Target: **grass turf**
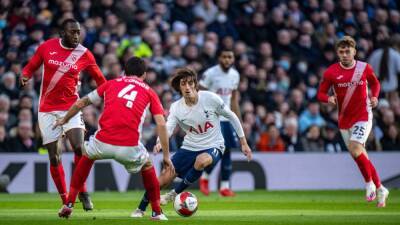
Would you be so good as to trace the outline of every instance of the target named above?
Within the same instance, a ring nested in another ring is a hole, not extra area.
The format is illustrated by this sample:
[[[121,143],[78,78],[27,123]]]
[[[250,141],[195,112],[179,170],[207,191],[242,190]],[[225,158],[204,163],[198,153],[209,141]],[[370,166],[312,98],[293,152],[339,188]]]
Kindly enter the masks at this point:
[[[162,221],[163,224],[206,225],[262,225],[283,225],[296,224],[301,225],[366,224],[376,225],[389,224],[400,225],[400,190],[391,190],[387,207],[383,209],[376,208],[375,203],[367,203],[363,197],[364,191],[268,191],[238,192],[235,198],[221,198],[214,192],[208,197],[204,197],[199,192],[193,191],[199,197],[199,209],[193,217],[185,218],[178,216],[173,210],[172,204],[162,208],[170,221]],[[58,195],[45,193],[37,194],[0,194],[0,225],[33,224],[38,224],[42,225],[53,224],[59,225],[64,224],[94,224],[98,225],[123,224],[154,224],[158,221],[149,221],[149,211],[144,218],[130,218],[129,214],[137,205],[141,196],[142,192],[129,192],[125,193],[107,192],[97,192],[92,194],[92,199],[95,205],[95,210],[90,212],[83,212],[80,203],[76,203],[74,213],[69,220],[58,218],[57,213],[60,206]]]

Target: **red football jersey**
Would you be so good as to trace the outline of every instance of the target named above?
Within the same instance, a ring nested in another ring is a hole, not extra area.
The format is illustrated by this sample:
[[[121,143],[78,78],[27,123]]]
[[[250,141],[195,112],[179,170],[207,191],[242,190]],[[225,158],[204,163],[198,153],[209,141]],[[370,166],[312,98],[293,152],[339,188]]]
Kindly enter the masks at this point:
[[[139,143],[142,126],[148,108],[153,115],[164,114],[164,110],[156,93],[146,84],[141,80],[135,77],[123,77],[108,81],[99,87],[89,95],[89,99],[97,91],[98,96],[104,99],[104,107],[103,112],[99,120],[99,129],[96,133],[95,137],[102,142],[119,146],[137,146]]]
[[[365,62],[357,61],[356,62],[353,68],[346,69],[341,66],[339,62],[332,65],[325,71],[317,96],[320,101],[324,102],[328,102],[328,91],[332,86],[336,97],[339,110],[339,129],[348,129],[352,127],[354,123],[361,121],[368,121],[372,115],[371,110],[371,106],[369,105],[368,86],[369,85],[372,97],[378,97],[380,89],[380,84],[375,75],[371,66]]]
[[[102,73],[97,65],[93,55],[89,50],[80,44],[75,49],[69,49],[61,45],[61,39],[55,38],[47,41],[40,45],[33,56],[23,70],[21,75],[30,78],[35,71],[43,64],[44,65],[43,70],[42,81],[40,93],[39,110],[40,112],[63,111],[68,110],[73,103],[79,98],[78,91],[78,87],[79,73],[84,70],[88,72],[95,80],[98,86],[106,81]]]

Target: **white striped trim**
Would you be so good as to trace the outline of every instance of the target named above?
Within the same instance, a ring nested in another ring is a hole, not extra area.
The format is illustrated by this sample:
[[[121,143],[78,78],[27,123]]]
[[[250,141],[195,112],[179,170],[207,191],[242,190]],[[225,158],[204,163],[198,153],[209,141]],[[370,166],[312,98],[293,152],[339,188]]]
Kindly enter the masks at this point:
[[[349,86],[347,90],[343,101],[341,110],[340,114],[342,114],[344,112],[348,105],[350,101],[353,94],[357,87],[357,85],[356,85],[360,80],[366,67],[367,63],[359,61],[358,62],[357,60],[356,65],[354,72],[352,76],[351,83],[355,83],[355,85]]]

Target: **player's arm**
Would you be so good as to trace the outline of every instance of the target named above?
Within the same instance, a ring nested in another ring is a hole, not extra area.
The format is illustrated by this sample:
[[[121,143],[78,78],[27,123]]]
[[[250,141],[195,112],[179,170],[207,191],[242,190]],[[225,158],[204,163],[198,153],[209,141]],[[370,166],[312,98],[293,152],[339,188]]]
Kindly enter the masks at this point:
[[[211,84],[210,74],[209,76],[208,71],[207,69],[203,74],[202,78],[199,82],[199,89],[202,90],[208,90]]]
[[[378,104],[378,100],[380,89],[380,83],[376,76],[375,75],[369,64],[367,68],[368,70],[366,77],[369,86],[371,91],[371,95],[370,101],[371,107],[375,108]]]
[[[328,93],[331,86],[332,85],[330,81],[327,77],[327,73],[325,72],[324,74],[318,90],[317,95],[317,99],[322,102],[327,103],[329,103],[335,105],[337,104],[337,101],[335,96],[329,96]]]
[[[40,45],[30,60],[29,60],[27,65],[23,68],[22,73],[19,80],[20,81],[20,85],[23,87],[27,84],[28,80],[32,77],[33,73],[42,65],[43,61],[42,53],[43,51],[43,47],[44,46]]]
[[[249,160],[253,159],[252,158],[252,152],[248,144],[242,127],[239,119],[236,114],[229,109],[223,102],[222,99],[219,99],[217,113],[223,116],[229,120],[238,136],[240,140],[241,145],[241,149],[244,154],[247,158]]]
[[[91,52],[88,51],[87,53],[89,60],[89,64],[85,69],[85,71],[89,73],[89,74],[95,81],[98,87],[102,84],[106,82],[106,80],[103,74],[100,69],[96,63],[95,59]]]
[[[65,116],[57,119],[55,125],[54,123],[53,129],[57,127],[57,126],[61,126],[65,124],[80,111],[80,110],[89,105],[92,104],[92,103],[88,96],[86,96],[74,103],[67,112]]]
[[[239,104],[239,100],[240,92],[236,89],[237,90],[233,90],[231,100],[231,107],[232,111],[236,114],[239,119],[240,121],[242,117],[241,116],[240,108]]]

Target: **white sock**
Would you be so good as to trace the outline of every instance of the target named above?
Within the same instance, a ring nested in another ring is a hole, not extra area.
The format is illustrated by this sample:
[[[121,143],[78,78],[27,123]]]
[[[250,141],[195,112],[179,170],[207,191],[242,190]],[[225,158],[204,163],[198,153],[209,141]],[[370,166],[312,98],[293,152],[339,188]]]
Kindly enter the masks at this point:
[[[222,190],[223,189],[229,189],[230,187],[229,181],[221,181],[220,189]]]
[[[209,174],[205,172],[203,172],[201,176],[201,179],[205,179],[208,180],[209,178]]]

